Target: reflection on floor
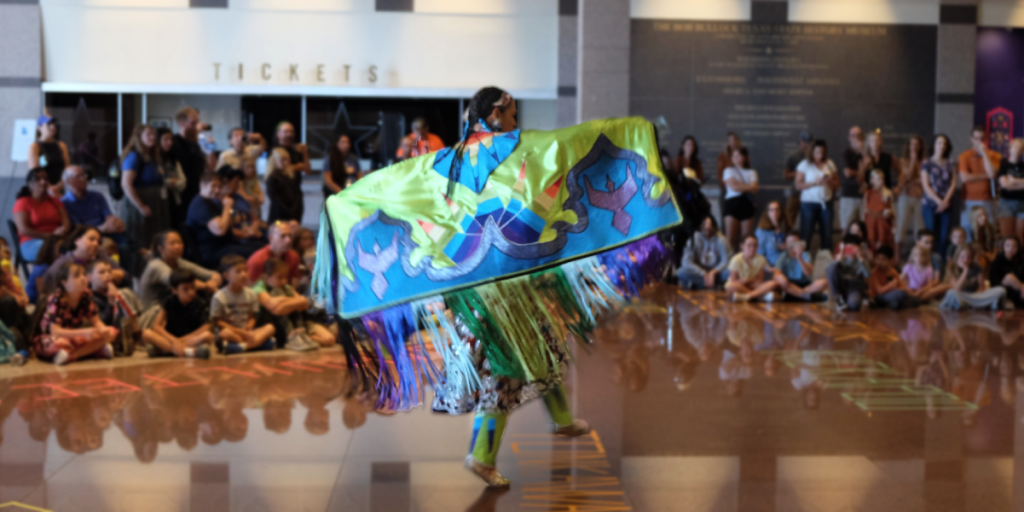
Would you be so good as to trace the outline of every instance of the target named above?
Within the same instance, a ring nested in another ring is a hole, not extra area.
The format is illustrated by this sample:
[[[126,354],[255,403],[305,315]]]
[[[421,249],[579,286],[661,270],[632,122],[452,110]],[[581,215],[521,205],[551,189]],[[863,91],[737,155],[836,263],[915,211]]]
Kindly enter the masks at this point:
[[[575,347],[577,364],[567,379],[572,407],[595,428],[593,435],[575,440],[553,439],[542,404],[530,402],[512,415],[498,467],[514,484],[509,492],[489,492],[461,467],[472,428],[472,418],[434,414],[425,408],[399,415],[376,414],[368,397],[347,392],[342,353],[307,354],[277,353],[196,361],[128,359],[108,362],[82,362],[60,370],[37,363],[22,371],[0,369],[0,500],[56,511],[485,511],[492,510],[625,511],[1024,511],[1024,427],[1015,410],[1024,390],[1024,359],[1020,354],[1024,313],[952,313],[929,309],[836,315],[818,304],[730,304],[720,295],[659,287],[626,310],[603,320],[590,347]]]

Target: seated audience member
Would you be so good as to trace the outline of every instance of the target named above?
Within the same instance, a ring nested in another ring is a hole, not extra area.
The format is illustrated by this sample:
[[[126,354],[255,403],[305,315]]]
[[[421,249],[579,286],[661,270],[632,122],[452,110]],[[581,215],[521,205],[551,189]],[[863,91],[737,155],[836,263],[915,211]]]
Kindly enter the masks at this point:
[[[197,278],[189,269],[177,268],[170,273],[169,284],[172,293],[164,301],[151,327],[143,332],[143,338],[149,357],[157,357],[168,355],[208,359],[210,355],[210,344],[215,343],[215,337],[209,326],[210,312],[209,302],[197,295],[196,285]]]
[[[66,210],[72,225],[81,224],[97,228],[104,235],[124,239],[125,224],[123,220],[112,213],[104,195],[98,192],[88,190],[88,177],[83,169],[75,164],[64,169],[63,178],[66,191],[61,200]]]
[[[403,159],[410,158],[438,151],[445,148],[443,141],[436,135],[429,132],[429,126],[424,118],[417,118],[412,121],[411,126],[412,132],[403,139],[403,144],[396,153],[397,159]]]
[[[1003,305],[1003,300],[1006,295],[1006,289],[1001,286],[990,287],[981,267],[975,261],[977,250],[973,245],[964,245],[951,260],[948,266],[946,279],[950,287],[940,305],[941,309],[957,310],[964,309],[984,309],[999,310]]]
[[[112,269],[108,262],[97,259],[85,267],[90,283],[91,297],[96,306],[98,315],[105,325],[117,327],[121,332],[114,344],[115,355],[131,354],[133,347],[135,330],[132,326],[123,325],[123,321],[128,318],[134,318],[140,311],[139,300],[129,288],[118,289],[114,284],[112,278]]]
[[[826,275],[829,283],[830,295],[836,300],[836,307],[839,312],[847,310],[856,312],[860,310],[867,288],[867,280],[870,275],[861,246],[861,240],[855,235],[845,235],[843,241],[843,251],[840,255],[841,259],[829,265],[826,270]]]
[[[934,272],[938,274],[940,281],[944,276],[944,258],[933,249],[935,245],[935,234],[930,230],[926,229],[922,229],[917,232],[915,246],[924,249],[929,255]]]
[[[57,236],[52,236],[47,238],[43,245],[40,249],[31,272],[27,278],[25,284],[25,291],[31,304],[37,304],[40,299],[40,291],[43,287],[44,276],[57,258],[61,256],[60,249],[64,241],[63,237]]]
[[[304,295],[308,290],[316,258],[316,237],[312,231],[306,228],[299,228],[293,237],[293,248],[300,257],[302,263],[299,269],[299,281],[295,289]]]
[[[950,229],[949,244],[945,257],[945,261],[951,262],[957,253],[962,249],[968,245],[968,238],[966,229],[960,226],[956,226]]]
[[[1011,236],[1003,239],[1001,246],[1001,250],[990,266],[988,275],[990,285],[1002,286],[1006,289],[1007,297],[1018,307],[1024,307],[1024,268],[1024,260],[1021,256],[1019,242],[1015,237]]]
[[[895,255],[894,251],[891,246],[883,245],[877,249],[874,259],[874,264],[868,279],[868,294],[870,299],[875,307],[886,308],[894,310],[905,308],[916,307],[919,303],[917,299],[907,292],[899,274],[891,265]]]
[[[10,330],[14,337],[14,344],[17,352],[10,357],[11,365],[18,366],[24,365],[28,357],[28,342],[25,338],[31,325],[31,321],[26,309],[29,303],[29,299],[24,291],[14,280],[14,275],[9,268],[0,268],[0,322]]]
[[[236,255],[228,255],[222,259],[220,270],[227,285],[215,293],[211,305],[210,321],[218,331],[218,342],[222,344],[219,348],[227,355],[254,350],[274,350],[274,325],[265,323],[257,326],[257,318],[260,308],[258,296],[248,285],[248,277],[246,261],[243,257]]]
[[[143,311],[148,310],[164,302],[172,293],[170,286],[170,278],[174,270],[181,269],[187,270],[196,278],[195,287],[198,291],[211,295],[219,289],[222,282],[220,274],[196,264],[183,258],[184,246],[181,236],[175,231],[167,231],[154,236],[152,250],[153,257],[147,265],[139,281],[138,289]]]
[[[201,258],[200,264],[209,267],[216,266],[223,256],[234,254],[247,257],[256,251],[256,247],[235,243],[231,230],[234,201],[231,197],[226,197],[219,201],[222,184],[220,179],[215,173],[204,173],[200,179],[200,194],[193,199],[188,210],[186,225],[191,231],[198,247],[198,252]]]
[[[700,231],[694,233],[692,237],[685,247],[681,262],[681,266],[677,274],[680,285],[693,289],[713,289],[718,286],[724,284],[728,276],[727,266],[729,262],[730,249],[714,218],[708,215],[702,223]]]
[[[266,262],[262,278],[252,289],[258,296],[264,323],[274,323],[278,341],[285,339],[284,348],[296,351],[307,351],[332,346],[335,342],[334,336],[324,326],[308,321],[305,313],[312,307],[309,298],[298,295],[289,284],[290,265],[277,258],[272,258]]]
[[[849,224],[843,233],[843,237],[838,245],[834,254],[834,260],[838,261],[843,258],[842,253],[846,246],[854,243],[854,236],[858,240],[856,243],[861,251],[861,255],[865,258],[869,260],[873,252],[867,239],[867,235],[866,225],[861,221],[854,221]]]
[[[780,202],[772,201],[767,206],[758,224],[755,234],[759,243],[759,253],[765,257],[769,265],[774,268],[779,257],[786,253],[786,238],[790,228]]]
[[[911,250],[907,263],[903,268],[901,277],[905,284],[908,293],[923,303],[929,302],[942,296],[948,291],[950,285],[942,283],[939,270],[934,267],[929,251],[919,245],[915,245]]]
[[[19,234],[19,247],[23,258],[27,261],[34,261],[47,237],[53,235],[62,236],[71,230],[71,223],[67,213],[60,200],[50,195],[48,190],[47,171],[42,168],[31,169],[26,177],[27,185],[19,191],[13,209],[13,218]]]
[[[987,268],[989,263],[995,259],[996,255],[999,251],[998,244],[998,232],[996,227],[992,224],[985,209],[980,206],[974,206],[970,213],[971,225],[968,234],[969,241],[977,246],[979,253],[977,259],[979,263],[983,268]]]
[[[258,247],[264,245],[262,227],[258,217],[253,211],[249,202],[239,193],[242,179],[242,173],[226,165],[218,169],[217,173],[221,180],[221,188],[220,199],[222,203],[224,199],[230,197],[233,201],[233,208],[231,230],[234,241],[240,244]]]
[[[873,169],[870,174],[870,189],[865,192],[863,208],[867,233],[867,238],[870,248],[874,251],[884,245],[893,246],[894,240],[892,222],[895,216],[895,199],[891,190],[886,187],[886,179],[884,171],[880,169]]]
[[[783,292],[790,296],[806,301],[820,302],[828,299],[822,293],[829,287],[826,279],[813,280],[813,267],[810,254],[806,250],[806,243],[794,235],[788,235],[786,239],[786,252],[779,256],[777,262],[775,279]]]
[[[270,204],[268,223],[273,223],[280,220],[301,222],[304,208],[304,197],[301,188],[302,172],[296,169],[287,150],[281,146],[271,152],[268,162],[266,189]]]
[[[89,288],[89,280],[82,265],[71,262],[63,265],[57,274],[58,288],[48,299],[39,327],[39,332],[34,341],[36,355],[42,360],[50,361],[57,365],[63,365],[91,355],[98,358],[109,359],[113,357],[113,349],[111,345],[118,335],[118,329],[105,325],[99,318],[95,304],[91,299]]]
[[[86,267],[96,260],[102,260],[111,266],[111,279],[116,283],[123,282],[125,275],[124,271],[100,249],[100,232],[94,227],[79,224],[64,240],[60,248],[61,255],[52,264],[43,277],[43,286],[39,292],[45,295],[51,293],[56,287],[56,274],[65,263],[74,262]]]
[[[13,265],[13,255],[6,239],[1,237],[0,238],[0,268],[8,273],[12,281],[21,292],[24,292],[24,287],[20,278],[14,270]]]
[[[299,276],[300,266],[302,262],[300,256],[292,247],[292,225],[282,222],[277,222],[268,227],[268,236],[269,242],[266,246],[252,254],[247,261],[249,281],[254,284],[260,279],[267,261],[273,258],[278,258],[284,261],[288,266],[288,279],[290,283],[295,283]]]
[[[744,302],[761,299],[768,303],[774,300],[774,291],[778,289],[778,283],[771,279],[766,279],[765,274],[767,266],[767,261],[764,257],[757,253],[758,245],[756,237],[749,236],[744,239],[741,251],[732,258],[728,266],[729,274],[725,289],[733,301]]]

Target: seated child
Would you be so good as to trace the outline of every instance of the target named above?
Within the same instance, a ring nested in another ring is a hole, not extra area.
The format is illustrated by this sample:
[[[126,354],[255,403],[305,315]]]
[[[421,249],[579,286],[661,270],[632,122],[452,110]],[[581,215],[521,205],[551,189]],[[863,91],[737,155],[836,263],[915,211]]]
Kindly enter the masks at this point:
[[[733,301],[745,302],[762,298],[766,303],[774,300],[773,292],[779,288],[778,283],[771,279],[765,280],[767,261],[764,256],[757,254],[758,244],[757,238],[750,234],[744,241],[742,245],[742,251],[734,256],[728,266],[729,276],[725,289]]]
[[[911,249],[907,264],[903,267],[901,278],[905,282],[908,293],[922,302],[928,302],[942,296],[949,289],[948,285],[942,283],[939,273],[933,266],[930,252],[919,244]]]
[[[119,333],[116,328],[105,325],[99,317],[89,289],[89,280],[84,268],[79,264],[70,262],[63,265],[56,275],[58,286],[47,302],[39,327],[39,333],[34,340],[36,356],[43,360],[48,360],[58,365],[64,365],[90,355],[100,358],[109,359],[113,357],[113,349],[111,345]]]
[[[975,261],[978,252],[976,248],[966,243],[951,260],[947,270],[947,281],[950,287],[940,305],[941,309],[957,310],[964,309],[989,309],[997,311],[1003,307],[1003,303],[1007,290],[1001,286],[989,287],[989,282],[985,279],[982,268]],[[1012,302],[1007,302],[1007,307],[1012,307]]]
[[[17,272],[13,270],[12,253],[5,238],[0,238],[0,270],[6,271],[10,278],[12,283],[20,293],[24,294],[24,287]]]
[[[868,279],[868,294],[870,299],[875,307],[882,307],[894,310],[910,307],[915,307],[919,304],[916,298],[906,292],[899,273],[891,265],[895,255],[893,248],[887,245],[882,245],[875,251],[874,264]]]
[[[219,332],[218,347],[224,354],[233,354],[253,350],[274,350],[274,325],[265,323],[257,325],[257,318],[260,308],[257,294],[248,285],[248,271],[246,259],[238,255],[228,255],[221,258],[220,270],[227,285],[213,295],[210,318],[213,325]]]
[[[806,301],[820,302],[827,299],[822,292],[828,288],[828,281],[824,279],[812,280],[813,270],[810,254],[805,251],[806,245],[798,236],[791,234],[786,237],[785,246],[787,251],[780,255],[776,263],[777,272],[774,279],[787,295]]]
[[[209,323],[210,309],[206,300],[196,294],[195,275],[189,269],[179,268],[172,271],[168,282],[173,293],[165,299],[152,327],[143,331],[143,340],[147,345],[147,352],[151,358],[171,354],[177,357],[193,357],[207,360],[210,356],[209,345],[216,340]]]
[[[966,229],[960,226],[955,226],[950,230],[949,239],[949,243],[945,257],[945,261],[949,262],[953,260],[958,251],[965,247],[968,243]]]
[[[30,329],[31,321],[30,317],[26,310],[29,303],[29,299],[17,280],[16,273],[11,271],[9,260],[5,260],[8,265],[0,265],[0,322],[9,330],[15,352],[8,357],[13,366],[20,366],[25,363],[29,355],[28,341],[25,337]]]
[[[261,308],[261,317],[268,323],[274,323],[277,340],[288,340],[284,347],[290,350],[301,351],[315,350],[321,347],[331,347],[335,342],[334,337],[324,326],[308,321],[305,314],[310,308],[310,302],[308,298],[298,295],[288,283],[289,268],[286,262],[278,258],[271,258],[265,264],[263,278],[252,288],[257,294]]]
[[[930,230],[926,229],[922,229],[917,232],[915,246],[919,247],[929,254],[933,270],[938,276],[940,282],[944,276],[943,257],[934,249],[935,241],[935,234]]]
[[[826,275],[829,285],[831,296],[835,298],[837,311],[841,312],[846,310],[859,311],[867,288],[867,280],[869,273],[860,244],[860,238],[855,235],[845,235],[842,243],[843,249],[840,260],[829,265],[826,270]]]
[[[119,289],[113,284],[110,264],[106,261],[98,259],[85,266],[90,283],[91,297],[97,308],[97,313],[104,324],[118,327],[121,331],[121,336],[114,342],[115,355],[129,355],[133,352],[135,337],[137,330],[134,326],[125,324],[123,320],[134,318],[138,311],[139,303],[133,292],[128,289]]]
[[[306,228],[301,228],[294,234],[293,248],[301,258],[301,263],[299,269],[299,277],[295,285],[296,290],[301,294],[306,294],[309,288],[312,274],[316,258],[316,239],[314,233],[310,230]]]

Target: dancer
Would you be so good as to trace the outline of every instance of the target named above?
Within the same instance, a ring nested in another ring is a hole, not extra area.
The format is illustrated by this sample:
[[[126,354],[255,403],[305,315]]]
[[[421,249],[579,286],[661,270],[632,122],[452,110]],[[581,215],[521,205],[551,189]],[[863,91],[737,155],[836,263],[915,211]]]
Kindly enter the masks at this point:
[[[379,410],[405,411],[418,405],[425,394],[420,383],[429,381],[436,392],[432,409],[453,414],[475,413],[474,432],[465,466],[490,486],[505,487],[510,483],[496,471],[497,452],[512,410],[530,399],[542,396],[554,422],[554,434],[573,437],[590,432],[588,424],[572,417],[561,382],[568,365],[567,340],[586,341],[599,313],[636,294],[649,278],[661,278],[668,269],[669,253],[652,234],[678,224],[682,218],[661,169],[653,127],[643,119],[599,120],[556,132],[518,132],[515,100],[500,88],[488,87],[478,91],[469,104],[463,138],[456,146],[382,169],[327,198],[322,216],[310,293],[330,311],[353,323],[343,322],[339,337],[356,383],[377,388]],[[441,369],[431,364],[426,340],[445,362]],[[589,145],[589,151],[568,150]]]

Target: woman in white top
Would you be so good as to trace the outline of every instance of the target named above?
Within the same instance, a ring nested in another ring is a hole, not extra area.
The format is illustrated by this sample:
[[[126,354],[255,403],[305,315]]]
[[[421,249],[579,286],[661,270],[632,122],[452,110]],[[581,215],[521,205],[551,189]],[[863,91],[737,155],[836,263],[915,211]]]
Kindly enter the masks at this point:
[[[727,168],[723,172],[723,181],[726,192],[723,213],[726,235],[731,247],[737,247],[740,240],[753,234],[753,226],[756,210],[753,199],[759,188],[757,172],[750,168],[749,153],[745,147],[739,147],[732,150],[731,157],[732,166]]]
[[[814,142],[811,152],[811,157],[802,161],[797,167],[796,188],[801,194],[800,213],[801,237],[809,246],[816,222],[820,230],[820,250],[832,251],[833,208],[832,203],[833,193],[840,185],[836,166],[827,156],[827,143],[819,139]]]

